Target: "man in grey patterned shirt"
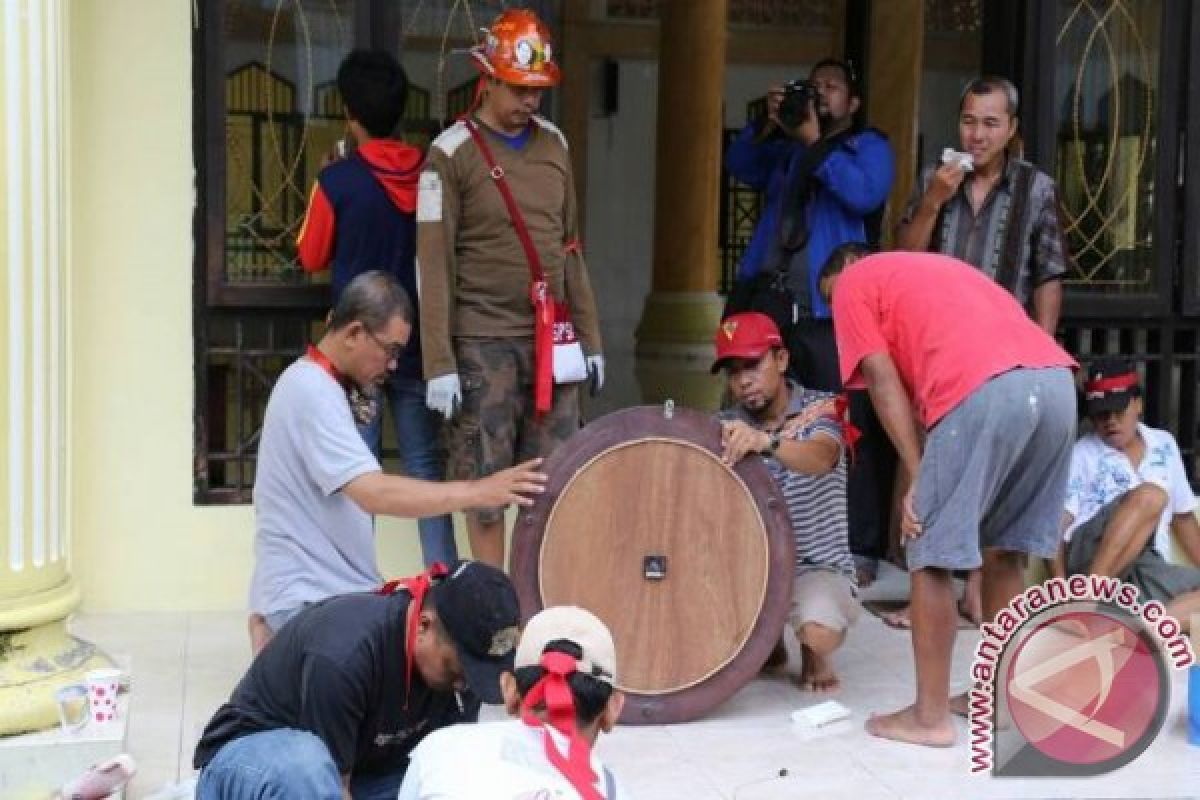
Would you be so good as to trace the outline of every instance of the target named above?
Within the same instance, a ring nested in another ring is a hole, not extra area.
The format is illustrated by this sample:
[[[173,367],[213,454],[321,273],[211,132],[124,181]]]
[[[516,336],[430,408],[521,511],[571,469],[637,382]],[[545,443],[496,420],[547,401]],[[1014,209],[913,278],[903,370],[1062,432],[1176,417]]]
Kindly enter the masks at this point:
[[[898,249],[941,252],[972,264],[1012,292],[1044,330],[1053,335],[1058,322],[1062,297],[1061,280],[1067,271],[1069,259],[1060,218],[1058,192],[1052,177],[1008,152],[1017,131],[1018,92],[1011,82],[1001,77],[982,77],[971,82],[961,96],[959,118],[960,146],[971,158],[971,166],[965,167],[961,159],[951,156],[945,164],[926,166],[895,234]]]
[[[785,499],[795,538],[795,573],[789,622],[803,651],[799,688],[815,691],[832,691],[841,685],[830,660],[859,614],[854,562],[849,549],[846,497],[846,470],[842,428],[830,393],[806,389],[786,379],[789,356],[775,323],[763,313],[749,312],[730,316],[721,323],[716,334],[716,357],[712,372],[724,371],[735,406],[721,413],[724,461],[732,466],[748,455],[761,455]]]

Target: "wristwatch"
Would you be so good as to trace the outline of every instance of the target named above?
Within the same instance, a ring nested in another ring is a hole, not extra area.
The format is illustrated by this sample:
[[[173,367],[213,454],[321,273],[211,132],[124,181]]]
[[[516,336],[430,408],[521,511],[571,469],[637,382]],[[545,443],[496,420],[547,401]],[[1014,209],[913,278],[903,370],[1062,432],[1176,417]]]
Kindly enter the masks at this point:
[[[779,432],[771,432],[766,446],[760,451],[760,455],[765,456],[773,456],[777,451],[781,443],[781,436]]]

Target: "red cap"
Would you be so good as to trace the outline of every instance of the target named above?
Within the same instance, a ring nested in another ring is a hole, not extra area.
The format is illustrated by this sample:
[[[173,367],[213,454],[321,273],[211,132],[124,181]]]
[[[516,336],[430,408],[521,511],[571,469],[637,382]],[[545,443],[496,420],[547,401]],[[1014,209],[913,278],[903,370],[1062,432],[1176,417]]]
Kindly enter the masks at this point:
[[[716,359],[710,369],[714,373],[719,371],[727,359],[759,359],[773,347],[783,347],[783,340],[774,321],[766,315],[758,312],[745,312],[732,315],[722,321],[717,330],[715,338]]]

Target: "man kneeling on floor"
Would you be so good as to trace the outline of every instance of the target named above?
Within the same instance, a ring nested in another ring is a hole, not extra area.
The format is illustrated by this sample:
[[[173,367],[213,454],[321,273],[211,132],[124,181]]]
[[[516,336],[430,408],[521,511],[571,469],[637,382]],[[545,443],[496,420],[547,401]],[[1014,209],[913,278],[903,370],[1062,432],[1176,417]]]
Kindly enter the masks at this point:
[[[629,797],[591,750],[599,733],[611,731],[620,714],[625,697],[616,688],[616,657],[612,636],[601,620],[580,607],[549,607],[531,618],[522,636],[515,658],[515,673],[500,676],[506,710],[520,719],[446,728],[430,735],[415,749],[398,800],[444,800],[578,798],[585,800],[611,800]]]
[[[722,414],[724,459],[731,466],[752,453],[761,455],[784,496],[795,537],[795,573],[790,621],[803,652],[799,687],[816,691],[832,691],[840,686],[830,658],[860,613],[855,580],[855,564],[849,549],[843,428],[833,411],[833,395],[804,388],[786,379],[789,355],[774,322],[763,313],[749,312],[727,317],[717,330],[715,372],[723,369],[734,406]]]
[[[502,571],[478,562],[460,561],[448,569],[438,564],[422,575],[385,585],[379,592],[335,596],[303,610],[280,629],[259,654],[229,700],[213,715],[196,748],[193,765],[200,770],[197,800],[275,797],[315,800],[395,800],[412,748],[432,730],[477,719],[480,702],[500,703],[500,675],[511,671],[518,633],[518,606],[514,588]]]
[[[1115,576],[1138,587],[1143,602],[1158,600],[1187,632],[1192,612],[1200,611],[1200,568],[1168,563],[1170,529],[1193,564],[1200,564],[1200,524],[1196,516],[1197,500],[1188,483],[1178,445],[1170,433],[1140,423],[1143,405],[1140,381],[1132,363],[1120,357],[1105,357],[1089,367],[1085,390],[1086,411],[1095,429],[1073,445],[1064,519],[1065,534],[1057,573]]]

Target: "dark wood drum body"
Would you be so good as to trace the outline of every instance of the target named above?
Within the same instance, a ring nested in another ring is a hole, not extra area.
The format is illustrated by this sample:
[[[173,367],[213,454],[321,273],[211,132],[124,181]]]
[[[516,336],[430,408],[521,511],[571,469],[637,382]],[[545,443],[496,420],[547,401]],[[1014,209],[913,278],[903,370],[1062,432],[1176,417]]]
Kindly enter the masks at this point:
[[[590,609],[608,624],[616,641],[620,687],[629,695],[621,722],[636,724],[680,722],[696,718],[724,700],[757,674],[779,637],[789,609],[794,544],[783,498],[760,459],[748,458],[731,470],[720,462],[720,425],[709,415],[685,409],[640,407],[613,413],[594,422],[562,446],[544,463],[550,479],[547,491],[534,507],[521,514],[514,536],[513,574],[525,619],[547,605],[576,604]]]

